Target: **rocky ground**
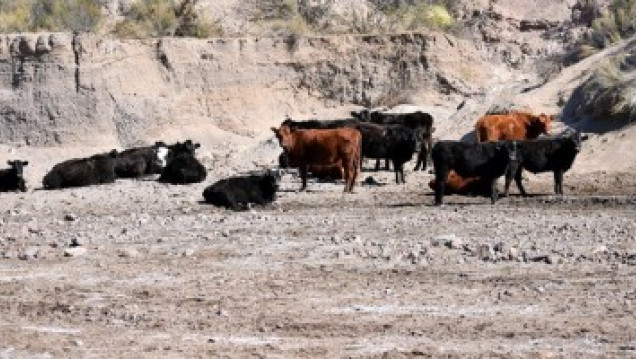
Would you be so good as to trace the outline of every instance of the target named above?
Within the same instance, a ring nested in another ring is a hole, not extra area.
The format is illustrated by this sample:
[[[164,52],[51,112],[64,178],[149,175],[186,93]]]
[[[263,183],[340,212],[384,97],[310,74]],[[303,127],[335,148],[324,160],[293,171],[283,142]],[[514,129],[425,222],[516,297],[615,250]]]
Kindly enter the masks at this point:
[[[288,173],[282,179],[279,200],[271,206],[236,213],[201,204],[203,187],[216,179],[214,173],[203,185],[169,186],[150,181],[120,181],[113,185],[49,192],[31,190],[25,194],[1,194],[0,211],[0,357],[282,357],[406,357],[429,356],[462,357],[632,357],[636,355],[636,330],[634,326],[636,255],[636,181],[631,173],[566,174],[566,197],[551,196],[551,175],[529,177],[528,190],[536,196],[504,198],[494,207],[487,198],[448,196],[444,207],[432,207],[432,192],[426,187],[431,174],[407,172],[407,185],[393,185],[391,173],[363,172],[363,177],[371,175],[385,186],[360,186],[353,195],[342,195],[343,184],[311,183],[307,193],[296,193],[300,181]]]

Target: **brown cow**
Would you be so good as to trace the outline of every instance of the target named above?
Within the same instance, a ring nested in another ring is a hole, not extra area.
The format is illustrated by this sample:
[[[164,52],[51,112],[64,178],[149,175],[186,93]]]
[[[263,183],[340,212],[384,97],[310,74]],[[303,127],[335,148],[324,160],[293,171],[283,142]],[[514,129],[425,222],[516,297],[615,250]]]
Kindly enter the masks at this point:
[[[471,177],[465,178],[459,175],[454,171],[450,171],[446,180],[445,191],[444,191],[446,195],[456,194],[463,195],[483,195],[485,196],[490,195],[491,189],[491,180],[486,181],[479,177]],[[435,180],[431,180],[429,183],[429,187],[433,190],[435,190]]]
[[[302,183],[301,190],[305,190],[307,184],[308,166],[313,165],[341,165],[344,174],[345,184],[344,192],[352,192],[354,184],[360,168],[361,148],[361,135],[358,130],[351,128],[300,130],[302,129],[291,130],[288,125],[281,125],[280,129],[271,128],[278,140],[280,145],[289,156],[289,162],[299,167]]]
[[[551,122],[555,119],[555,115],[548,115],[542,114],[537,116],[532,114],[521,112],[511,112],[506,114],[490,115],[483,116],[475,125],[476,142],[504,140],[512,140],[535,139],[542,134],[548,134]]]
[[[308,168],[308,172],[310,176],[323,180],[329,181],[336,180],[340,180],[344,178],[343,167],[339,164],[334,165],[310,165]],[[284,151],[279,156],[279,168],[287,168],[292,167],[296,168],[299,166],[293,163],[290,163],[288,156]]]

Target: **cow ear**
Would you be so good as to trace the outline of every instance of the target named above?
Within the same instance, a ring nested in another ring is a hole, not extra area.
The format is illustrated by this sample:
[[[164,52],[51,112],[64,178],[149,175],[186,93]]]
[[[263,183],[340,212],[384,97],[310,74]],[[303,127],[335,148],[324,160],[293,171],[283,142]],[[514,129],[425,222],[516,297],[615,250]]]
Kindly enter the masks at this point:
[[[270,127],[271,130],[276,134],[278,134],[278,129],[274,127]]]
[[[116,149],[112,149],[109,153],[110,156],[112,157],[116,157],[117,155],[118,154]]]
[[[197,143],[193,146],[196,148],[200,148],[201,146],[201,144],[199,143]]]
[[[583,134],[585,135],[582,135],[580,139],[582,140],[580,141],[585,141],[589,139],[589,135],[587,134]]]
[[[12,166],[14,162],[15,161],[8,160],[7,163],[8,165]]]
[[[432,127],[431,129],[431,133],[435,132],[436,128],[437,127]]]
[[[155,141],[155,146],[158,147],[167,147],[167,145],[162,141],[157,141],[156,143]]]
[[[23,161],[22,164],[24,166],[28,166],[29,162],[27,161]]]

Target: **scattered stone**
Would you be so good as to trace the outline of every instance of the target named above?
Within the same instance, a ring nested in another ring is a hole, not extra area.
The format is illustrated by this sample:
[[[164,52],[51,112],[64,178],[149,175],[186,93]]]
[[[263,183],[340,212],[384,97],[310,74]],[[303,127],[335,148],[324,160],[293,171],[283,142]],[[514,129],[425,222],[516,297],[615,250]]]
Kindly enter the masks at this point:
[[[444,235],[436,237],[435,240],[439,243],[443,243],[447,248],[454,249],[458,249],[462,248],[463,244],[463,242],[460,238],[456,237],[453,233],[448,235]]]
[[[77,220],[78,218],[75,214],[71,213],[69,213],[64,216],[64,220],[67,221],[72,222]]]
[[[603,245],[601,245],[597,247],[592,251],[592,254],[596,255],[597,254],[603,254],[608,253],[609,250],[608,250],[607,246]]]
[[[4,252],[3,253],[2,255],[4,259],[16,259],[18,256],[18,252],[15,250],[8,250]]]
[[[493,260],[495,259],[495,254],[493,249],[491,245],[489,244],[484,244],[480,245],[477,251],[477,257],[482,260],[484,261]]]
[[[509,260],[515,260],[519,261],[521,260],[518,249],[515,247],[510,247],[507,252],[507,256]]]
[[[72,247],[76,247],[81,246],[85,244],[85,241],[82,239],[77,237],[73,237],[72,239],[71,237],[70,246]]]
[[[375,186],[379,186],[382,185],[373,178],[375,177],[370,176],[369,176],[363,181],[363,185]]]
[[[531,262],[542,262],[547,264],[551,264],[553,263],[553,259],[548,255],[539,255],[537,256],[529,257],[527,260]]]
[[[191,248],[189,248],[182,251],[181,256],[184,257],[190,257],[194,255],[195,253],[195,249]]]
[[[83,247],[69,247],[71,248],[66,248],[64,251],[64,256],[69,257],[78,257],[86,254],[87,253],[87,249]]]
[[[140,253],[134,248],[120,248],[118,252],[118,256],[124,258],[132,258],[139,257],[140,255]]]
[[[34,246],[33,246],[25,248],[21,253],[18,254],[18,258],[22,260],[30,260],[37,259],[39,255],[39,248]]]

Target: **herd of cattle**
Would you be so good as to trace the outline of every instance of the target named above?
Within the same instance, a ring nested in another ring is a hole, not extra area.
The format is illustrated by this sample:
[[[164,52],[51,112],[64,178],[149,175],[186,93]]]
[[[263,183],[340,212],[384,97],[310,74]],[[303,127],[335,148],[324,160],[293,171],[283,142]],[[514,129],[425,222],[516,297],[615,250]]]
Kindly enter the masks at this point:
[[[505,175],[505,196],[513,179],[522,195],[527,195],[522,183],[522,169],[535,173],[550,171],[554,173],[554,189],[556,194],[563,194],[563,175],[571,166],[585,137],[578,132],[570,131],[555,137],[546,136],[555,117],[519,112],[484,116],[475,125],[476,143],[453,141],[439,141],[433,145],[433,117],[426,113],[388,114],[380,110],[366,110],[352,112],[349,119],[323,121],[313,120],[298,122],[288,118],[277,128],[271,127],[283,150],[279,158],[279,167],[298,167],[302,183],[301,190],[306,188],[308,175],[345,181],[345,192],[352,192],[363,159],[376,159],[376,171],[380,166],[380,159],[393,164],[396,183],[405,183],[404,164],[416,156],[415,171],[427,169],[427,157],[432,157],[435,177],[428,185],[435,191],[435,204],[442,204],[444,193],[490,195],[493,204],[498,200],[496,180]],[[199,144],[188,140],[170,145],[160,142],[150,146],[98,154],[86,158],[72,159],[56,164],[42,179],[42,188],[48,190],[111,183],[118,178],[137,178],[158,174],[160,183],[185,184],[203,182],[207,175],[206,169],[194,155]],[[244,209],[253,204],[262,205],[275,201],[279,177],[277,172],[268,171],[263,174],[225,178],[207,187],[202,194],[207,203],[233,209]],[[22,169],[29,163],[17,160],[8,162],[11,168],[0,170],[0,191],[27,191]]]

